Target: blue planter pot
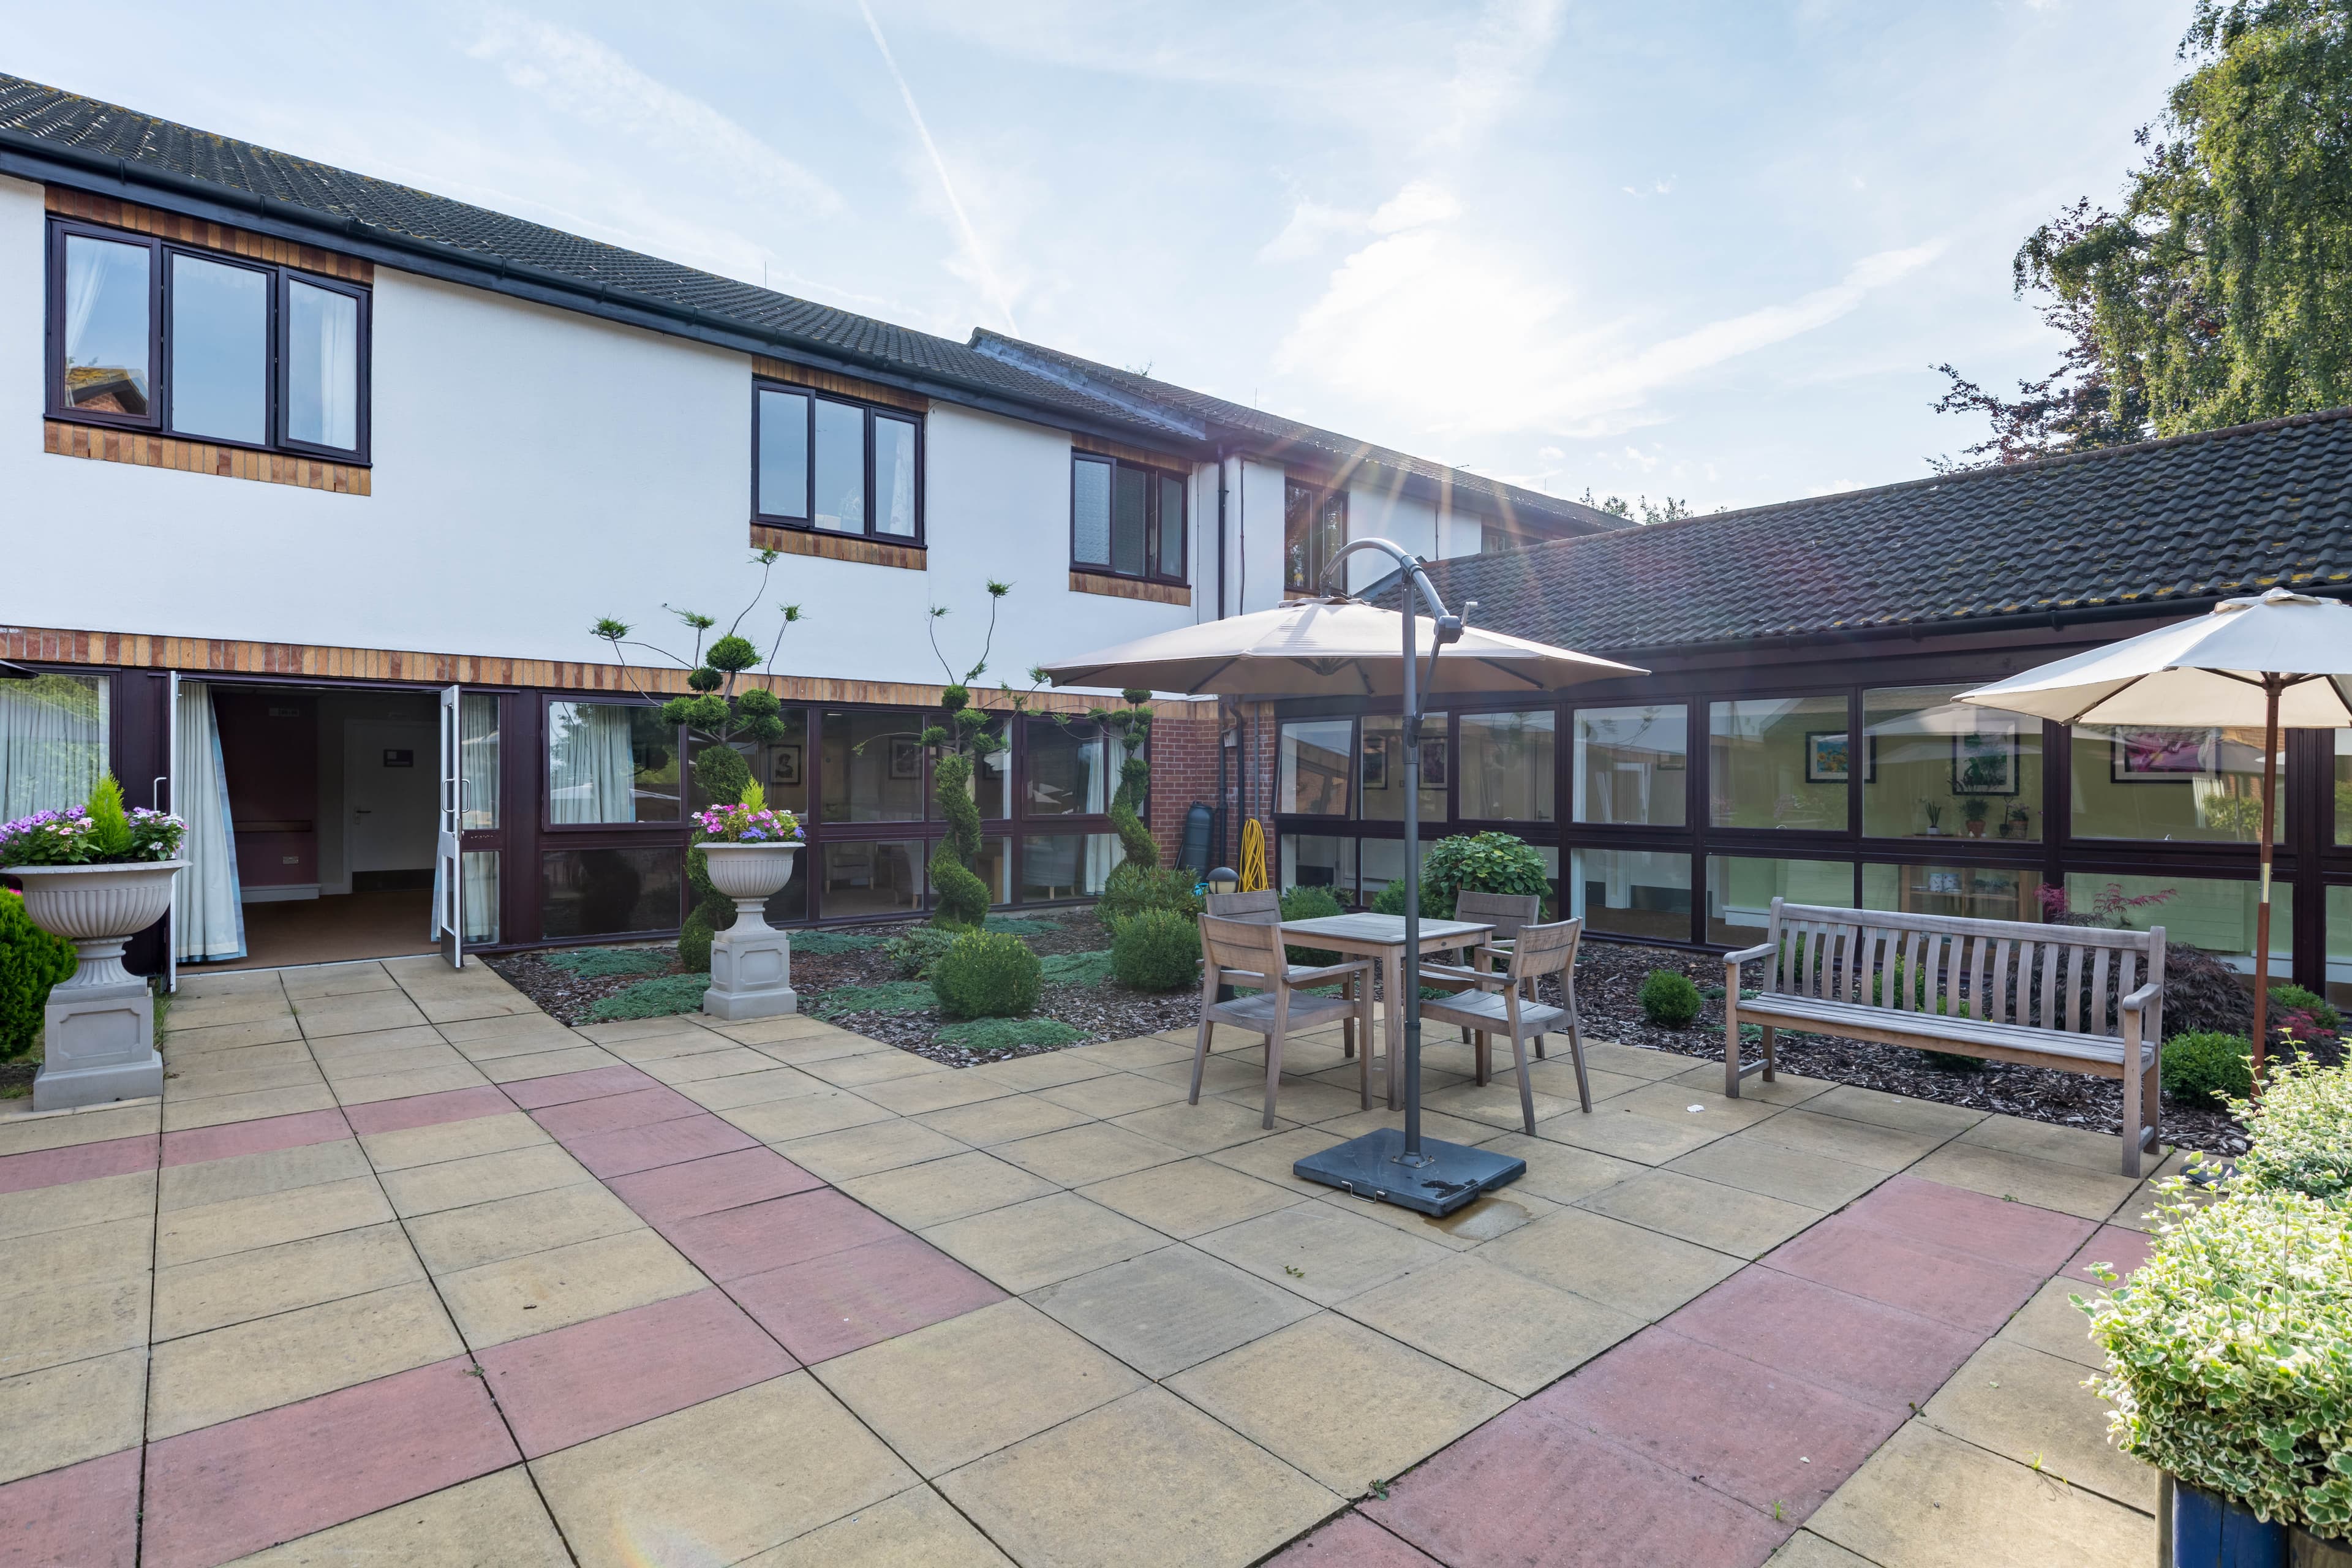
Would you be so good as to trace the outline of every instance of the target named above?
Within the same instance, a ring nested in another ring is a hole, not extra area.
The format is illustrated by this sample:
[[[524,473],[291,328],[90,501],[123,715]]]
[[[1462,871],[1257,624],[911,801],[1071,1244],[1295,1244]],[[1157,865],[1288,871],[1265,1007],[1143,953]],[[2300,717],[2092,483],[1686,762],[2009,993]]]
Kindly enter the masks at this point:
[[[2284,1524],[2261,1521],[2252,1511],[2217,1494],[2175,1480],[2171,1484],[2170,1568],[2288,1568],[2289,1531]]]

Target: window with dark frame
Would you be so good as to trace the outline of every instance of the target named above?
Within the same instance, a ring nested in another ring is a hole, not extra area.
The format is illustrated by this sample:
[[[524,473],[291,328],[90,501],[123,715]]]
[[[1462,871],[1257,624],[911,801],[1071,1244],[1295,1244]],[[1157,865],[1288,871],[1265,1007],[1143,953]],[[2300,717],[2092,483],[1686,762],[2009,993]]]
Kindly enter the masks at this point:
[[[1071,563],[1075,571],[1182,585],[1188,582],[1185,509],[1186,483],[1183,477],[1097,454],[1073,451]]]
[[[1324,489],[1296,480],[1286,480],[1285,508],[1285,589],[1304,592],[1319,592],[1324,570],[1348,540],[1348,498],[1345,489]]]
[[[361,464],[369,461],[370,291],[365,286],[101,226],[58,220],[49,228],[46,406],[50,418],[131,428],[249,448],[305,453]]]
[[[761,381],[754,384],[753,440],[754,521],[769,525],[863,537],[913,545],[922,544],[922,422],[919,416],[793,385]]]

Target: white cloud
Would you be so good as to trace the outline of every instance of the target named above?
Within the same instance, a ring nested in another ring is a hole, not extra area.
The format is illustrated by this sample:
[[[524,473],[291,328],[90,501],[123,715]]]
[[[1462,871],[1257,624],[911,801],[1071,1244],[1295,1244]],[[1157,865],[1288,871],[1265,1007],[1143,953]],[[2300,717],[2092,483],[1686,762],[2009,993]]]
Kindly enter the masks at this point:
[[[499,7],[487,13],[467,54],[499,65],[509,82],[579,120],[616,128],[649,146],[728,171],[741,188],[815,214],[830,214],[841,208],[841,198],[824,181],[767,145],[747,129],[706,103],[646,74],[615,50],[587,35]]]
[[[1454,70],[1433,96],[1438,121],[1426,140],[1434,148],[1459,149],[1477,140],[1515,108],[1548,57],[1559,33],[1563,8],[1561,0],[1496,0],[1454,47]]]

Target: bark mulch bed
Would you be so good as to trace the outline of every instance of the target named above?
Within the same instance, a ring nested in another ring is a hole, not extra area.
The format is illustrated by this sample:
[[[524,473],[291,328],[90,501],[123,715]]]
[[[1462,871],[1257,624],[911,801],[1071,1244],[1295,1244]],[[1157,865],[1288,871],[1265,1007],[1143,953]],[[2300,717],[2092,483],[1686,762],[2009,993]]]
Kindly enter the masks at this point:
[[[1911,1048],[1783,1030],[1777,1037],[1775,1060],[1785,1071],[1970,1109],[1991,1111],[2119,1136],[2122,1121],[2119,1081],[2044,1068],[1987,1062],[1977,1071],[1946,1069]],[[1592,941],[1581,949],[1577,965],[1578,997],[1584,1029],[1590,1037],[1715,1061],[1724,1059],[1723,1009],[1720,999],[1708,999],[1698,1017],[1681,1029],[1650,1024],[1638,1001],[1639,989],[1653,969],[1684,973],[1705,992],[1723,987],[1725,973],[1721,959],[1681,951]],[[2160,1135],[2165,1142],[2221,1154],[2242,1152],[2247,1144],[2242,1128],[2221,1109],[2189,1105],[2169,1097],[2163,1102]]]

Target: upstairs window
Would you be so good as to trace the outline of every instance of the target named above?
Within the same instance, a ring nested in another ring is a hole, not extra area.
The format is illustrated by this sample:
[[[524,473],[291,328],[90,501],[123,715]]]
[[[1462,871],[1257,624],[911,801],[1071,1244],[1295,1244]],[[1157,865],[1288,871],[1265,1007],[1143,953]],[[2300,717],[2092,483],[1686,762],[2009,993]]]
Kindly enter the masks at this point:
[[[798,388],[763,383],[754,385],[754,516],[761,523],[918,544],[921,542],[921,422],[917,416]]]
[[[1292,479],[1286,484],[1285,527],[1285,586],[1287,591],[1320,592],[1323,571],[1348,541],[1348,499],[1345,490],[1324,490]]]
[[[58,223],[51,229],[47,404],[50,416],[255,448],[310,453],[353,462],[367,461],[369,289],[352,284],[89,226]]]
[[[1186,583],[1185,479],[1175,475],[1099,456],[1076,452],[1073,458],[1072,566],[1080,571],[1179,584]]]

